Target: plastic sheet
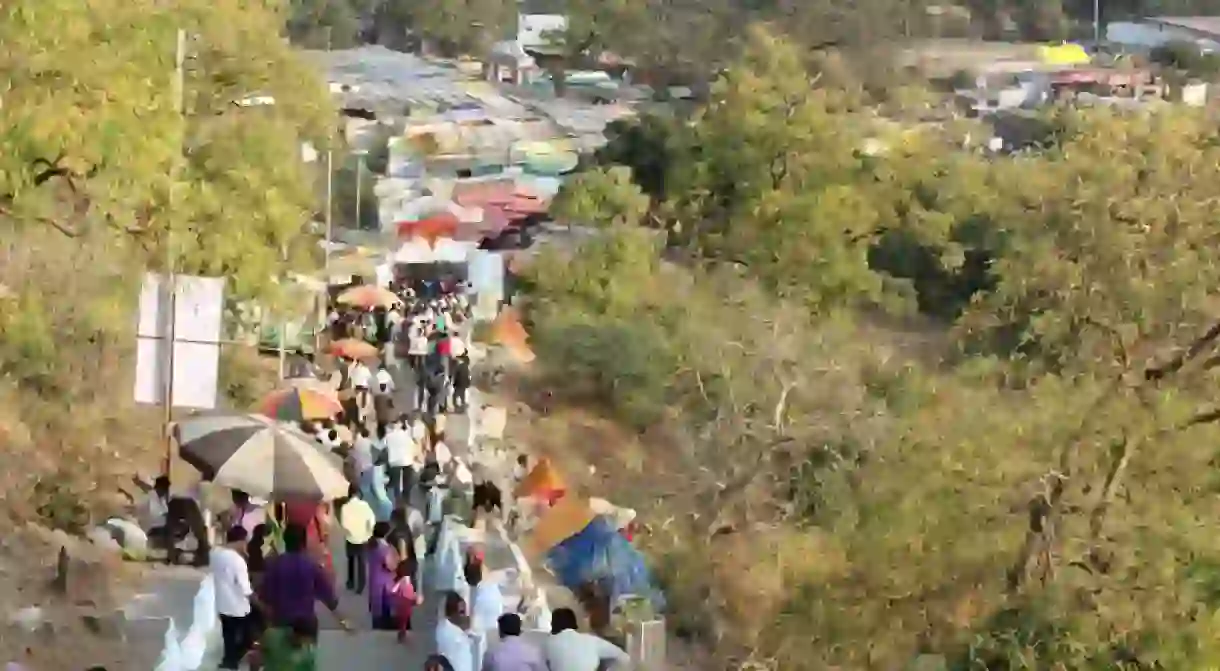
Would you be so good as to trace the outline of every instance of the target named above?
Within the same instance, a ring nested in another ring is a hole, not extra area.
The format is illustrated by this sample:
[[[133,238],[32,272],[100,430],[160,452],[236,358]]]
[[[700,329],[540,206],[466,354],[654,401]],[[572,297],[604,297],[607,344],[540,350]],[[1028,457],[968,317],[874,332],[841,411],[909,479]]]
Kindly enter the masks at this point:
[[[219,620],[216,612],[214,582],[209,574],[203,580],[193,602],[193,621],[184,636],[176,624],[171,619],[165,635],[165,645],[155,671],[195,671],[203,665],[210,646],[214,643],[218,630]]]
[[[547,555],[547,563],[564,586],[574,590],[584,583],[594,581],[601,582],[609,588],[612,600],[628,594],[648,598],[658,612],[664,609],[664,597],[655,587],[643,556],[615,529],[613,523],[605,517],[597,517],[583,530],[555,546]]]

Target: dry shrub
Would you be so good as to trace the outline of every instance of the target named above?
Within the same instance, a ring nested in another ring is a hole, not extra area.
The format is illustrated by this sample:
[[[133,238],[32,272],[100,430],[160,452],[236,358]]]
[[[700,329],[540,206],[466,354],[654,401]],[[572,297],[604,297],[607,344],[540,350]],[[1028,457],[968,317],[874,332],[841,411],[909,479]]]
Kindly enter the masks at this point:
[[[0,283],[12,290],[9,299],[0,298],[0,451],[10,462],[24,465],[1,474],[0,517],[20,523],[34,519],[53,527],[78,531],[109,516],[127,512],[136,494],[132,476],[149,477],[162,469],[165,446],[162,409],[136,404],[133,399],[136,301],[142,275],[122,242],[109,237],[70,239],[55,232],[34,227],[0,229]],[[246,409],[270,389],[275,375],[275,360],[261,359],[252,347],[231,346],[222,351],[220,394],[228,406]]]
[[[0,281],[13,291],[0,313],[0,399],[10,418],[2,418],[8,426],[0,436],[0,447],[8,459],[24,464],[20,472],[9,472],[0,515],[16,522],[40,520],[54,527],[79,530],[97,520],[124,510],[128,505],[132,474],[152,472],[156,468],[161,432],[157,410],[136,406],[132,397],[134,366],[134,314],[139,276],[130,271],[125,250],[111,239],[69,239],[55,232],[35,227],[0,231],[8,244],[0,249]]]

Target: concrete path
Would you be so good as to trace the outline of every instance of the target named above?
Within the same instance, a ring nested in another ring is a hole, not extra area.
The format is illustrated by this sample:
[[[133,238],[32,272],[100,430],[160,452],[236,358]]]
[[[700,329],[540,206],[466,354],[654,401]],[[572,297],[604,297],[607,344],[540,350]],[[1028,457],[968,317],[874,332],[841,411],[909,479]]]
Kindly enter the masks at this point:
[[[422,668],[424,661],[434,650],[439,601],[443,596],[428,589],[435,581],[431,579],[432,563],[426,558],[421,558],[424,574],[425,602],[414,611],[412,642],[408,646],[399,643],[394,632],[372,631],[367,595],[358,595],[343,588],[346,578],[346,557],[341,532],[331,534],[337,586],[340,592],[340,613],[352,623],[354,632],[339,631],[332,615],[323,609],[319,614],[322,629],[319,640],[318,671],[400,671]],[[394,406],[401,413],[415,410],[416,387],[413,373],[404,359],[390,369],[395,381]],[[416,489],[411,495],[410,506],[422,512],[423,506],[422,493]],[[455,456],[470,457],[462,446],[456,444],[452,446]]]

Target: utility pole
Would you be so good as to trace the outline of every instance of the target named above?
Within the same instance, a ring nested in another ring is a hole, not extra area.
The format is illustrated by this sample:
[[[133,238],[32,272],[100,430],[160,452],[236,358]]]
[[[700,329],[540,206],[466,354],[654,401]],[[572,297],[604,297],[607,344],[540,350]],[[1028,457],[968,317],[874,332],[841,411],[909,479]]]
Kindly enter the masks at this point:
[[[1100,10],[1100,0],[1093,0],[1093,18],[1094,40],[1094,50],[1096,50],[1100,47],[1101,41]]]
[[[358,159],[356,173],[355,223],[356,227],[359,231],[362,229],[361,208],[362,210],[363,190],[362,186],[363,180],[363,173],[365,161],[366,150],[357,150],[355,153]]]
[[[163,363],[165,367],[165,385],[163,401],[163,414],[165,437],[165,475],[170,477],[172,462],[173,440],[170,428],[173,418],[173,406],[176,305],[176,256],[173,241],[174,219],[177,215],[175,206],[177,186],[186,145],[185,72],[187,37],[185,30],[178,29],[176,39],[175,72],[173,82],[173,92],[175,100],[175,108],[182,126],[178,149],[171,167],[171,177],[168,194],[169,212],[166,222],[166,259],[165,282],[168,294],[167,302],[166,357]]]
[[[281,384],[286,379],[286,358],[287,354],[286,345],[286,332],[289,324],[286,313],[280,318],[278,333],[278,379]],[[288,260],[288,252],[286,246],[281,249],[281,259],[286,268]],[[286,285],[288,279],[285,272],[285,280],[284,285]]]
[[[314,348],[315,356],[321,347],[321,337],[323,329],[327,326],[327,319],[328,311],[333,229],[333,174],[334,138],[328,138],[326,157],[326,176],[325,215],[324,221],[325,229],[324,253],[323,293],[319,301],[319,317],[314,336]],[[329,25],[326,29],[327,39],[327,53],[332,50],[332,30]]]

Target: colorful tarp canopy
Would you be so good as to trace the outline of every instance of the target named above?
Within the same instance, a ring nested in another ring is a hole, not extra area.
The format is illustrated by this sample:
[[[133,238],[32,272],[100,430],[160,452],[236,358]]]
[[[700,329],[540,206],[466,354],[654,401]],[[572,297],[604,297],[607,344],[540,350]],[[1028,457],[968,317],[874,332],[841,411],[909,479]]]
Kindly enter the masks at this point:
[[[1064,43],[1059,45],[1043,45],[1038,47],[1037,51],[1039,60],[1043,63],[1049,65],[1079,65],[1091,63],[1091,59],[1086,50],[1078,44],[1070,43]]]
[[[344,291],[337,298],[338,304],[355,306],[365,309],[372,309],[376,307],[389,307],[400,302],[399,298],[392,292],[387,289],[374,285],[360,285]]]
[[[436,241],[442,238],[454,238],[461,226],[461,222],[456,215],[451,212],[440,212],[418,220],[399,222],[396,227],[399,238],[412,238],[424,240],[431,246],[435,247]]]
[[[580,531],[557,544],[547,554],[547,564],[561,584],[574,590],[589,582],[597,582],[606,588],[612,600],[629,595],[648,598],[657,612],[664,609],[664,598],[654,585],[644,557],[618,532],[606,517],[597,516]]]
[[[518,484],[514,492],[514,498],[532,498],[554,500],[565,493],[567,489],[566,485],[549,459],[543,456],[525,478]]]
[[[455,202],[464,207],[486,207],[491,206],[499,208],[512,220],[522,219],[528,216],[545,213],[549,205],[548,200],[524,185],[519,185],[515,179],[493,179],[461,182],[454,185],[452,196]]]
[[[586,528],[594,519],[596,515],[586,499],[578,497],[566,497],[544,512],[526,540],[523,549],[531,556],[537,557],[546,554],[558,545]]]
[[[506,308],[497,315],[492,325],[492,337],[493,343],[500,345],[516,360],[522,363],[529,363],[535,360],[535,355],[528,343],[528,334],[514,309]]]

